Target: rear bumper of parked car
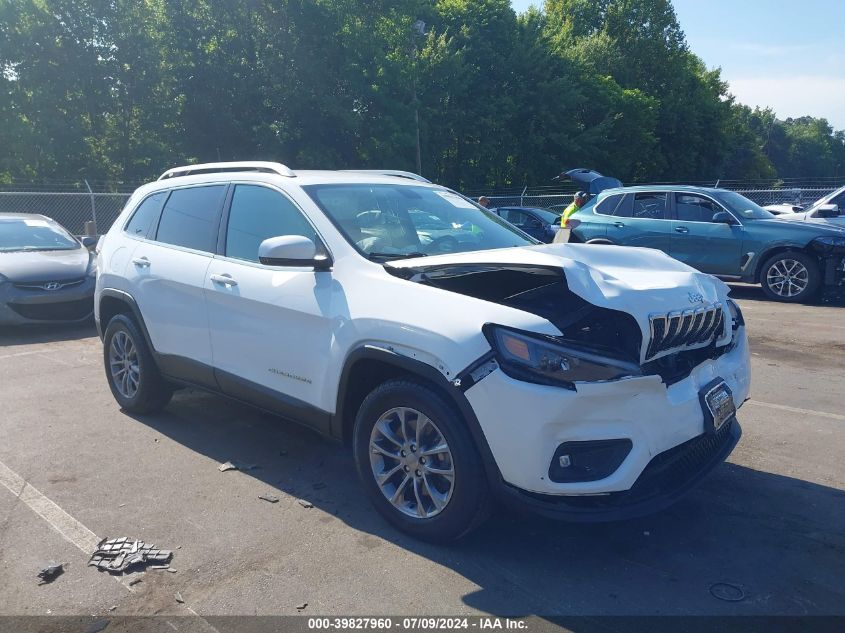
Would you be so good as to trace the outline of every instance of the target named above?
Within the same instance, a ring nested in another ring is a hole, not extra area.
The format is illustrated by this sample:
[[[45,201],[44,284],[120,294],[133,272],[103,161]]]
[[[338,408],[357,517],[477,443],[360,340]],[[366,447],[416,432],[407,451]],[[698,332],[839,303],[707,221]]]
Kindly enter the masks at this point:
[[[576,391],[516,381],[498,369],[465,392],[480,424],[503,480],[500,493],[504,500],[547,515],[573,520],[613,520],[650,513],[674,502],[731,453],[742,431],[735,417],[715,432],[707,433],[700,395],[704,387],[719,377],[729,386],[737,409],[747,398],[750,386],[747,343],[743,327],[732,350],[695,368],[686,378],[667,387],[657,375],[601,383],[579,384]],[[589,481],[553,481],[552,466],[559,457],[561,444],[589,442],[602,445],[615,441],[624,446],[621,459],[606,476]]]
[[[76,283],[54,290],[18,285],[8,281],[0,282],[0,324],[9,325],[38,324],[36,323],[51,324],[83,322],[92,318],[94,305],[93,299],[95,283],[94,277],[86,276]]]

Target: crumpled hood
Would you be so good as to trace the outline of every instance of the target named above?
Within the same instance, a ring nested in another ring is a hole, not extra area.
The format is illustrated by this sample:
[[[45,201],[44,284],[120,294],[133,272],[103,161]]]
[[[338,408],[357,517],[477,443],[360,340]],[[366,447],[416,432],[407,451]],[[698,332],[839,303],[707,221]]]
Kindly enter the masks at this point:
[[[62,281],[84,277],[88,268],[91,255],[87,249],[81,247],[72,250],[9,252],[0,252],[0,274],[16,283],[39,281],[45,282],[52,281]]]
[[[560,269],[564,273],[569,289],[584,300],[594,305],[627,313],[635,318],[642,332],[644,342],[650,338],[650,315],[705,307],[719,302],[724,306],[729,290],[727,285],[713,276],[698,271],[672,258],[659,250],[608,245],[562,244],[535,246],[460,253],[394,261],[384,264],[387,269],[404,270],[406,274],[430,272],[439,269],[475,265],[506,268],[530,267]]]

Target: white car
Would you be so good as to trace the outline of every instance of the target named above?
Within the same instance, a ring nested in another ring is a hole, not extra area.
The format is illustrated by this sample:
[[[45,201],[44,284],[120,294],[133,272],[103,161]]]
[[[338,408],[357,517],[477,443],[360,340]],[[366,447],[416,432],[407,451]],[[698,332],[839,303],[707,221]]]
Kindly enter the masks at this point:
[[[749,355],[743,319],[725,284],[655,250],[595,245],[542,244],[445,187],[396,177],[345,172],[291,170],[277,163],[224,163],[176,168],[137,190],[99,247],[95,315],[103,338],[106,375],[116,401],[128,412],[151,412],[167,404],[175,387],[194,385],[275,412],[351,445],[363,486],[378,511],[396,527],[424,540],[443,541],[458,538],[480,523],[499,499],[546,514],[576,520],[608,520],[651,512],[671,503],[729,454],[741,435],[735,413],[749,393]],[[414,221],[436,217],[455,232],[422,239]]]
[[[803,221],[827,223],[845,227],[845,187],[842,187],[825,196],[806,209],[796,205],[770,205],[764,208],[777,215],[779,219],[791,221]],[[788,213],[784,210],[787,206],[791,206],[792,210]]]

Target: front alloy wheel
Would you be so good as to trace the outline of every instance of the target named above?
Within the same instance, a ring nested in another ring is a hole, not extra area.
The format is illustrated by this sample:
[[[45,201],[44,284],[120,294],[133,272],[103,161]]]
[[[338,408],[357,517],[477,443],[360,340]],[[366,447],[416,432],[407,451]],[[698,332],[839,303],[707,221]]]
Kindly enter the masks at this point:
[[[811,297],[818,288],[821,282],[821,274],[816,260],[805,253],[796,251],[780,253],[770,258],[763,265],[761,277],[761,285],[766,295],[772,299],[784,302],[796,302],[805,300]]]
[[[491,503],[486,472],[466,420],[454,402],[433,386],[420,380],[397,378],[382,383],[365,398],[357,411],[352,439],[356,468],[367,495],[378,512],[395,527],[419,539],[434,542],[448,542],[459,538],[480,524],[489,514]]]
[[[455,475],[451,451],[442,433],[435,423],[422,413],[410,407],[396,407],[384,413],[373,426],[370,438],[370,464],[373,475],[384,497],[399,511],[409,516],[421,518],[430,518],[440,513],[448,504],[452,495]]]
[[[789,298],[798,295],[806,290],[809,280],[809,273],[806,267],[800,262],[796,260],[785,258],[777,261],[767,272],[767,283],[772,290],[779,296]]]

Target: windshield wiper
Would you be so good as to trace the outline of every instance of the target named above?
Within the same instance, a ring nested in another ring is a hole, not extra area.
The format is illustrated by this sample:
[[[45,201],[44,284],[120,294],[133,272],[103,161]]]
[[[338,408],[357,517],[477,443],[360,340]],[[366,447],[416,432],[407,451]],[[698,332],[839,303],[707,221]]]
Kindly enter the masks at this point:
[[[401,253],[386,253],[372,252],[367,255],[370,260],[387,259],[400,259],[420,257],[424,257],[429,254],[421,252]]]

